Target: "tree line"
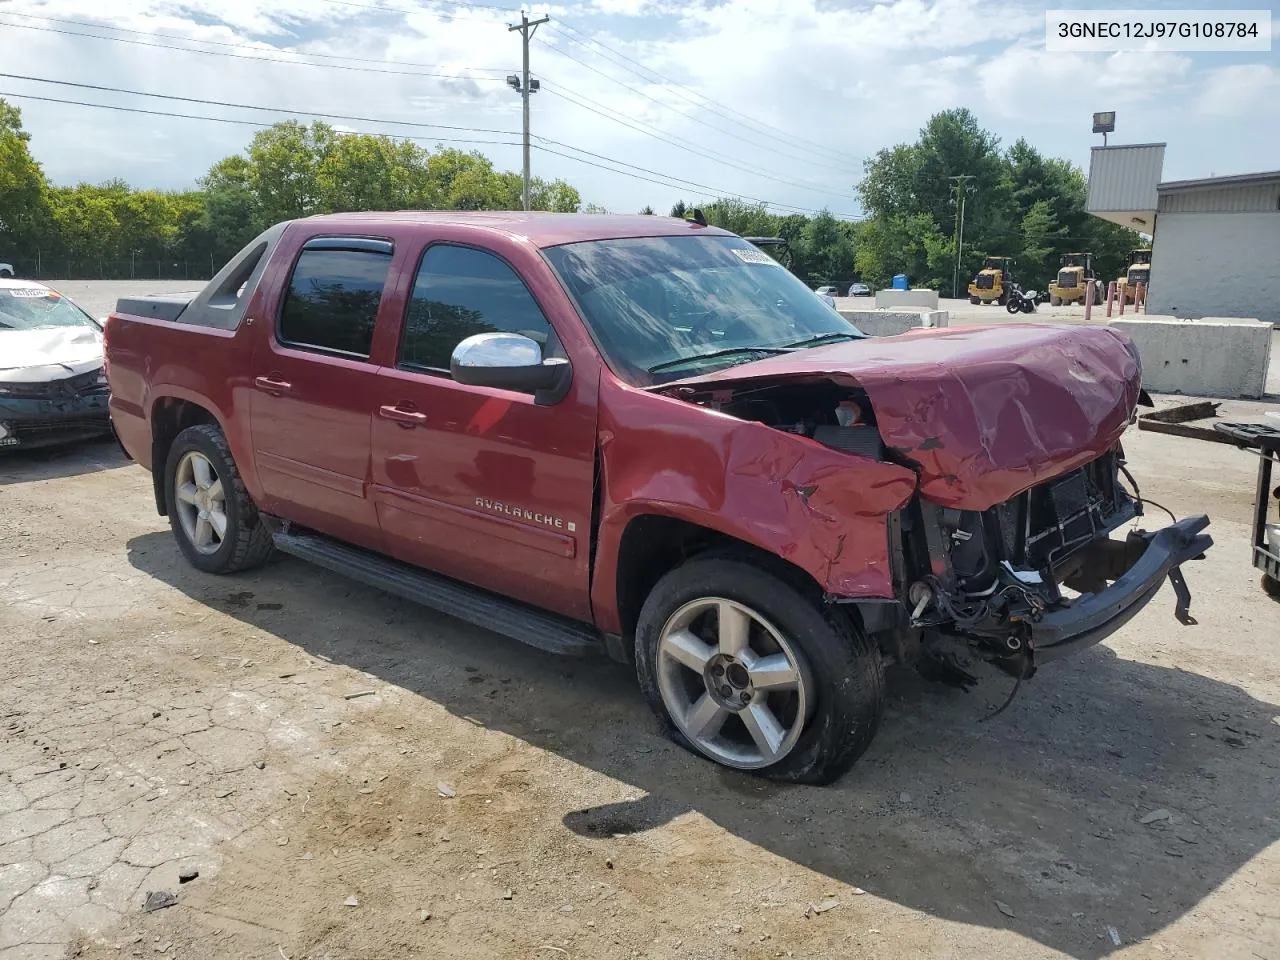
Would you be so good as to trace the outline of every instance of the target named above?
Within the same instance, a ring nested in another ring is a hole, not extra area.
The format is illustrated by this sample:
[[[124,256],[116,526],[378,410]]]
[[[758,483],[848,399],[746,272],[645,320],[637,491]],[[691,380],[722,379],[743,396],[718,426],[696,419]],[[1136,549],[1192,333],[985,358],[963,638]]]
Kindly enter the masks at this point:
[[[265,227],[281,220],[321,213],[378,209],[517,210],[521,205],[521,174],[499,170],[480,152],[424,148],[411,141],[338,131],[324,123],[281,122],[256,133],[243,152],[218,160],[190,191],[137,190],[121,180],[71,186],[51,185],[33,154],[18,108],[0,99],[0,260],[14,263],[22,275],[51,277],[208,276]],[[675,205],[669,213],[680,218],[699,208],[708,222],[745,236],[776,236],[788,241],[782,258],[799,277],[813,285],[861,280],[875,287],[886,286],[895,274],[906,273],[913,284],[952,293],[959,236],[959,176],[964,194],[963,252],[958,273],[960,292],[987,255],[1014,256],[1023,285],[1043,287],[1056,270],[1059,254],[1080,250],[1093,251],[1102,278],[1120,273],[1128,251],[1140,245],[1139,235],[1085,213],[1085,174],[1066,160],[1045,157],[1021,138],[1007,149],[964,108],[932,116],[914,143],[885,148],[866,161],[856,193],[867,216],[857,223],[827,213],[778,215],[763,206],[728,197]],[[532,180],[531,207],[558,212],[603,212],[564,180]]]

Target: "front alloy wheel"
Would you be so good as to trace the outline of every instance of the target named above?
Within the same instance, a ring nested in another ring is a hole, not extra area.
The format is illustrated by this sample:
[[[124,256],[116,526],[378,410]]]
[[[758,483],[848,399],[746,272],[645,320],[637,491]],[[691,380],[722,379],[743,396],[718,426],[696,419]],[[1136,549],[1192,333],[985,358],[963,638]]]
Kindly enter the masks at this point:
[[[213,555],[221,548],[227,533],[227,520],[224,488],[213,464],[201,452],[192,450],[182,456],[176,468],[174,490],[179,521],[192,546],[201,554]]]
[[[659,643],[658,686],[669,715],[684,736],[708,757],[727,766],[747,770],[768,767],[788,756],[799,740],[813,702],[808,668],[802,657],[762,615],[743,604],[723,598],[702,598],[685,604],[672,615],[663,628]]]
[[[664,733],[681,746],[728,767],[792,783],[825,784],[841,776],[870,745],[883,711],[883,657],[861,630],[855,616],[824,602],[818,588],[781,562],[753,551],[737,552],[732,547],[689,560],[664,574],[651,589],[640,610],[635,630],[636,671],[640,686]]]

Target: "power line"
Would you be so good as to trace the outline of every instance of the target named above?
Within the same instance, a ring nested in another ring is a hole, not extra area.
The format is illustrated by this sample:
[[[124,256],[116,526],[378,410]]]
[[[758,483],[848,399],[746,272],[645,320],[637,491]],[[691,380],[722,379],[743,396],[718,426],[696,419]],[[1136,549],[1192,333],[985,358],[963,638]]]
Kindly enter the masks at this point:
[[[227,48],[248,50],[263,53],[270,52],[262,47],[249,44],[136,30],[102,23],[49,16],[44,14],[29,14],[6,10],[2,14],[7,17],[19,17],[97,29],[103,29],[145,37],[218,46]],[[390,62],[385,58],[359,57],[311,51],[303,51],[282,47],[272,47],[271,50],[301,56],[330,60],[341,60],[363,63],[386,64]],[[395,61],[406,67],[416,67],[428,70],[446,69],[445,65]],[[470,67],[469,69],[485,72],[505,73],[507,68],[489,67]],[[123,41],[123,38],[98,36],[87,34],[69,33],[69,35],[91,37],[97,39]],[[15,27],[33,29],[42,29],[21,24],[6,24]],[[189,48],[175,47],[170,49],[185,50]],[[189,52],[212,52],[192,50]]]
[[[690,88],[613,48],[597,38],[580,31],[562,19],[558,23],[559,30],[567,30],[585,39],[586,43],[569,35],[564,38],[609,60],[641,79],[652,82],[648,77],[654,77],[690,103],[735,123],[749,123],[767,134],[780,135],[801,144],[805,144],[828,154],[834,159],[849,163],[861,163],[860,159],[776,126],[762,122],[715,100]],[[606,57],[597,50],[593,49],[592,45],[607,51],[626,63]]]
[[[727,156],[708,149],[702,149],[664,134],[657,128],[643,121],[629,121],[612,113],[606,105],[580,94],[573,96],[547,88],[547,92],[573,103],[580,108],[695,155],[714,160],[746,173],[782,184],[834,197],[845,198],[845,194],[817,184],[777,176],[759,168],[742,164]],[[357,70],[379,73],[389,73],[408,76],[436,77],[458,79],[496,80],[500,78],[477,77],[468,78],[442,74],[432,74],[394,70],[373,70],[369,68],[353,67],[342,64],[309,63],[273,58],[240,55],[218,51],[203,50],[152,43],[120,37],[102,36],[21,24],[9,25],[28,29],[42,30],[109,41],[128,43],[207,55],[230,56],[240,59],[260,60],[312,67]],[[78,25],[83,22],[48,17],[44,18]],[[322,114],[337,119],[363,119],[343,117],[332,114]],[[221,41],[192,40],[199,43],[216,43],[223,45]],[[141,31],[126,31],[122,28],[110,27],[106,29],[135,33]],[[305,111],[275,110],[273,112],[300,113]],[[375,121],[402,124],[402,121]],[[112,88],[100,88],[115,92]],[[587,104],[595,104],[598,110]],[[243,45],[224,44],[238,47]],[[83,85],[95,90],[91,85]],[[119,91],[129,93],[137,91]],[[260,109],[255,106],[248,109]]]
[[[122,37],[104,36],[30,24],[16,23],[6,23],[0,21],[3,25],[16,28],[124,43],[140,46],[166,49],[212,56],[231,57],[237,59],[309,67],[344,70],[368,73],[454,80],[467,80],[481,82],[504,82],[502,77],[488,77],[376,68],[335,63],[314,63],[267,56],[252,56],[220,50],[207,50],[150,42]],[[214,41],[192,40],[196,43],[210,43]],[[7,16],[13,15],[5,11],[1,11]],[[111,26],[103,29],[119,29]]]
[[[677,184],[628,173],[605,165],[566,154],[538,145],[533,146],[542,152],[566,158],[586,165],[629,176],[634,179],[669,187]],[[812,215],[824,212],[807,208],[774,202],[741,194],[727,194],[735,198],[752,202],[764,206]],[[645,168],[637,167],[609,158],[609,162],[644,171]],[[702,185],[706,189],[725,196],[728,192],[718,188]],[[858,219],[849,215],[832,214],[834,218],[852,221]],[[569,147],[574,150],[581,150],[581,148]],[[655,176],[665,176],[656,173]],[[687,180],[684,185],[690,185]]]
[[[170,111],[160,111],[114,104],[103,104],[22,93],[0,92],[1,97],[94,108],[122,112],[160,117],[198,120],[247,126],[265,129],[272,127],[271,123],[234,118],[214,117],[181,113]],[[519,146],[519,141],[499,141],[464,138],[431,137],[407,135],[397,135],[404,139],[426,142],[441,142],[509,146]],[[362,135],[386,136],[386,134],[373,133]]]
[[[665,109],[755,147],[766,149],[792,160],[843,172],[847,172],[847,167],[819,161],[812,158],[787,152],[769,144],[743,136],[736,131],[708,123],[705,119],[679,109],[666,102],[654,97],[635,87],[551,44],[544,39],[541,43],[562,57],[572,61],[617,85]]]
[[[271,107],[133,90],[109,86],[66,81],[0,72],[0,77],[90,90],[159,99],[281,114],[295,114],[321,118],[455,131],[513,136],[520,136],[515,131],[470,127],[436,123],[414,122],[382,118],[373,118],[291,108]]]
[[[597,162],[537,144],[532,147],[545,153],[645,182],[667,187],[699,187],[721,195],[730,195],[769,207],[812,215],[821,212],[813,209],[778,203],[731,192],[709,185],[684,180],[587,151],[573,145],[545,138],[539,138],[566,149],[586,154],[606,162]],[[113,104],[105,104],[20,93],[0,92],[2,97],[99,109],[152,116],[206,121],[268,129],[272,124],[259,121],[156,110]],[[396,134],[402,139],[424,142],[438,142],[520,147],[520,141],[503,141],[466,138],[433,137]],[[226,106],[236,105],[178,97],[184,101]],[[605,163],[631,168],[640,173],[630,173]],[[388,136],[378,130],[365,135]],[[430,126],[397,121],[386,121],[421,126]],[[164,96],[160,95],[139,93],[140,96]],[[384,122],[367,117],[367,122]]]
[[[623,126],[698,156],[716,161],[724,165],[756,176],[783,184],[834,197],[846,198],[845,194],[811,183],[776,176],[760,169],[743,165],[725,155],[697,147],[667,135],[657,128],[643,121],[623,118],[603,104],[581,94],[568,94],[556,84],[547,81],[542,85],[545,92],[574,104],[583,109]]]

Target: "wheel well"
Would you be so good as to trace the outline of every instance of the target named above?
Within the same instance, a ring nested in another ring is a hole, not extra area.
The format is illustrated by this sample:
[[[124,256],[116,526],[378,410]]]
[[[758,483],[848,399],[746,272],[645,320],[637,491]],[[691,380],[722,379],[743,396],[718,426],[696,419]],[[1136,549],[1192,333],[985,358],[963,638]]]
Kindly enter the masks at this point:
[[[151,417],[152,439],[152,480],[157,509],[161,516],[167,516],[167,495],[165,489],[165,467],[171,446],[178,435],[187,428],[199,424],[219,425],[217,418],[208,410],[197,403],[177,398],[166,397],[157,400],[152,409]]]
[[[679,519],[653,515],[644,515],[632,519],[624,531],[620,543],[617,576],[617,600],[620,622],[629,650],[643,604],[657,581],[669,571],[695,556],[716,555],[750,562],[774,574],[817,602],[824,595],[821,587],[808,573],[786,560],[737,538]]]

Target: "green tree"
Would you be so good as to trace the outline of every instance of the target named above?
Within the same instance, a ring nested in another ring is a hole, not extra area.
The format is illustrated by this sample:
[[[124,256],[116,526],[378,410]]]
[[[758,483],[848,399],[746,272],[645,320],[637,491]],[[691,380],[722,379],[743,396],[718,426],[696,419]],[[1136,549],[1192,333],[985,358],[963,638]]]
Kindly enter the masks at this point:
[[[1042,289],[1046,287],[1049,278],[1055,273],[1059,255],[1064,244],[1065,229],[1060,226],[1049,200],[1037,200],[1021,220],[1022,242],[1018,259],[1018,275],[1024,287]]]
[[[0,98],[0,254],[15,257],[34,256],[35,250],[42,242],[47,242],[52,225],[47,183],[43,171],[30,152],[30,135],[23,129],[20,109]]]

